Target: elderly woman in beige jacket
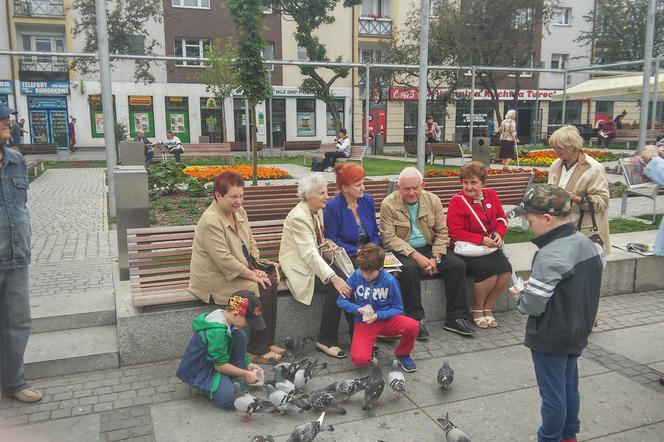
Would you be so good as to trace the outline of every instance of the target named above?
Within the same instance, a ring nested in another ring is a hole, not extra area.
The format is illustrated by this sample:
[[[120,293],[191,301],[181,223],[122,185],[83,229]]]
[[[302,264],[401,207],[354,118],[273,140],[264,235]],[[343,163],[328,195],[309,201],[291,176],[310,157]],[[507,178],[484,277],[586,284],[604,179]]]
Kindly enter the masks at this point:
[[[549,171],[548,183],[556,185],[565,189],[573,202],[571,220],[576,227],[583,211],[583,218],[579,231],[589,237],[597,232],[604,243],[604,251],[607,256],[611,250],[609,231],[608,213],[609,197],[609,188],[604,168],[599,162],[584,153],[581,149],[583,140],[575,126],[567,125],[555,131],[550,137],[548,142],[558,157],[551,165]],[[589,209],[591,204],[594,209],[598,231],[594,231]]]
[[[252,234],[246,212],[242,206],[244,180],[238,173],[225,172],[216,177],[213,188],[214,200],[202,215],[196,227],[194,235],[190,268],[189,292],[206,303],[213,302],[220,305],[226,305],[230,296],[241,290],[249,290],[259,297],[266,328],[261,331],[251,331],[247,347],[247,351],[254,362],[267,364],[272,358],[279,359],[285,350],[274,344],[275,336],[277,299],[277,270],[269,272],[256,268],[269,262],[260,260],[258,248]]]
[[[512,109],[507,112],[499,128],[499,139],[500,143],[499,158],[501,159],[503,166],[503,170],[507,170],[509,165],[512,160],[516,159],[516,152],[518,141],[517,134],[516,117],[517,115],[516,110]]]
[[[280,246],[279,261],[288,286],[295,300],[310,306],[315,292],[321,292],[324,298],[320,328],[316,348],[330,356],[344,359],[347,355],[338,345],[338,331],[341,313],[336,303],[337,295],[350,296],[350,288],[346,282],[346,276],[336,267],[328,265],[319,252],[318,246],[324,241],[325,236],[322,210],[329,198],[326,179],[320,174],[309,174],[298,182],[298,195],[302,200],[289,213],[284,221],[282,238]],[[353,329],[354,319],[352,315],[345,313],[351,336]]]

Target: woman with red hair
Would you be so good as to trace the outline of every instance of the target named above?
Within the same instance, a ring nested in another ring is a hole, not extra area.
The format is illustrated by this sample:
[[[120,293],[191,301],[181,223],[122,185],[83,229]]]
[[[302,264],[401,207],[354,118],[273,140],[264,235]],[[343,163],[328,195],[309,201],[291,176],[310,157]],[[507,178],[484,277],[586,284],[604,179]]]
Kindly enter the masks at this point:
[[[375,204],[372,196],[364,192],[364,185],[365,171],[361,165],[353,163],[343,163],[335,167],[336,179],[336,185],[339,193],[329,200],[324,209],[325,237],[331,240],[336,244],[344,248],[354,263],[359,248],[370,242],[380,246],[379,229],[376,220],[376,213]]]

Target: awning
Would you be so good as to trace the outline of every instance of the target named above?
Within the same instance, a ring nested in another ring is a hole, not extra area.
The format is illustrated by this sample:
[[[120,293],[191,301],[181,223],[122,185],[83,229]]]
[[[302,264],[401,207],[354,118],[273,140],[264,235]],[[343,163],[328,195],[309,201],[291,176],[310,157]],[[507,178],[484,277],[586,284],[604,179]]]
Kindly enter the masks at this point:
[[[570,100],[593,98],[609,96],[620,96],[627,100],[641,98],[643,79],[643,75],[640,73],[615,76],[609,76],[592,79],[571,87],[567,88],[567,99]],[[660,71],[658,78],[658,94],[660,97],[664,96],[664,72]],[[563,97],[562,92],[550,96],[552,101],[561,101]],[[654,81],[654,77],[650,77],[650,92],[652,96]]]

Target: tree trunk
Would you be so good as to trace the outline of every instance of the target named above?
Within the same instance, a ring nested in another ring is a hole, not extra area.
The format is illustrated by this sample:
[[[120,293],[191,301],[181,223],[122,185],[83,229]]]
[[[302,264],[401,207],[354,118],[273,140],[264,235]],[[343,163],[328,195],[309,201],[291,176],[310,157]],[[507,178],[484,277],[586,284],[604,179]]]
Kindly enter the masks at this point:
[[[221,103],[221,120],[220,124],[221,132],[221,138],[220,142],[223,142],[228,139],[227,135],[226,134],[226,127],[225,118],[226,114],[225,109],[225,102],[224,98],[218,97],[217,99],[218,103]]]
[[[326,103],[327,107],[329,107],[333,122],[333,125],[335,129],[335,134],[338,134],[340,130],[342,127],[342,122],[340,121],[340,117],[333,98],[329,102],[326,100],[323,101]]]
[[[249,118],[250,130],[250,142],[252,154],[252,185],[257,187],[257,137],[256,114],[256,104],[250,102],[249,112],[250,112]]]

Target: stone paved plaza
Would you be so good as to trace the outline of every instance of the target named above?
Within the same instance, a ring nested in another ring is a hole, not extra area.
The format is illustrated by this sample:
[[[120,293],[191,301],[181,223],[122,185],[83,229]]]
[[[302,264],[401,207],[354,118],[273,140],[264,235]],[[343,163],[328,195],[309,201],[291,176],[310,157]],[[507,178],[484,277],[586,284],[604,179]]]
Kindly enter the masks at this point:
[[[243,423],[237,413],[219,410],[174,377],[178,360],[119,368],[118,360],[108,360],[115,336],[115,315],[113,266],[118,254],[114,232],[109,232],[105,215],[103,169],[96,169],[50,170],[31,184],[29,196],[33,231],[33,262],[30,279],[34,325],[29,347],[29,375],[35,386],[44,390],[44,399],[38,404],[24,404],[4,398],[0,400],[0,441],[104,441],[127,440],[162,441],[249,441],[253,435],[270,433],[283,442],[295,425],[318,418],[312,411],[294,416],[256,416],[251,423]],[[539,422],[539,399],[530,355],[522,343],[526,318],[513,311],[496,314],[500,327],[478,331],[475,338],[466,338],[444,331],[440,322],[430,322],[431,339],[417,343],[413,356],[418,364],[418,372],[406,375],[407,391],[397,402],[386,389],[380,407],[369,413],[360,411],[360,396],[347,403],[348,415],[328,414],[325,421],[335,425],[335,432],[320,434],[318,441],[444,441],[444,436],[435,419],[449,412],[451,419],[476,441],[533,441]],[[664,291],[603,297],[600,304],[599,323],[580,362],[582,406],[580,440],[613,441],[661,441],[664,428],[664,387],[656,381],[664,372]],[[319,357],[329,364],[307,391],[326,385],[333,380],[358,377],[366,371],[353,369],[349,361],[328,359],[308,346],[308,357]],[[454,385],[446,393],[437,388],[435,375],[445,359],[456,370]],[[386,375],[396,344],[380,343],[379,361]],[[80,374],[56,375],[58,369],[74,371],[77,366],[92,370],[96,365],[100,368]],[[92,366],[90,357],[81,355],[83,350],[99,353]],[[35,362],[39,355],[46,362]]]

